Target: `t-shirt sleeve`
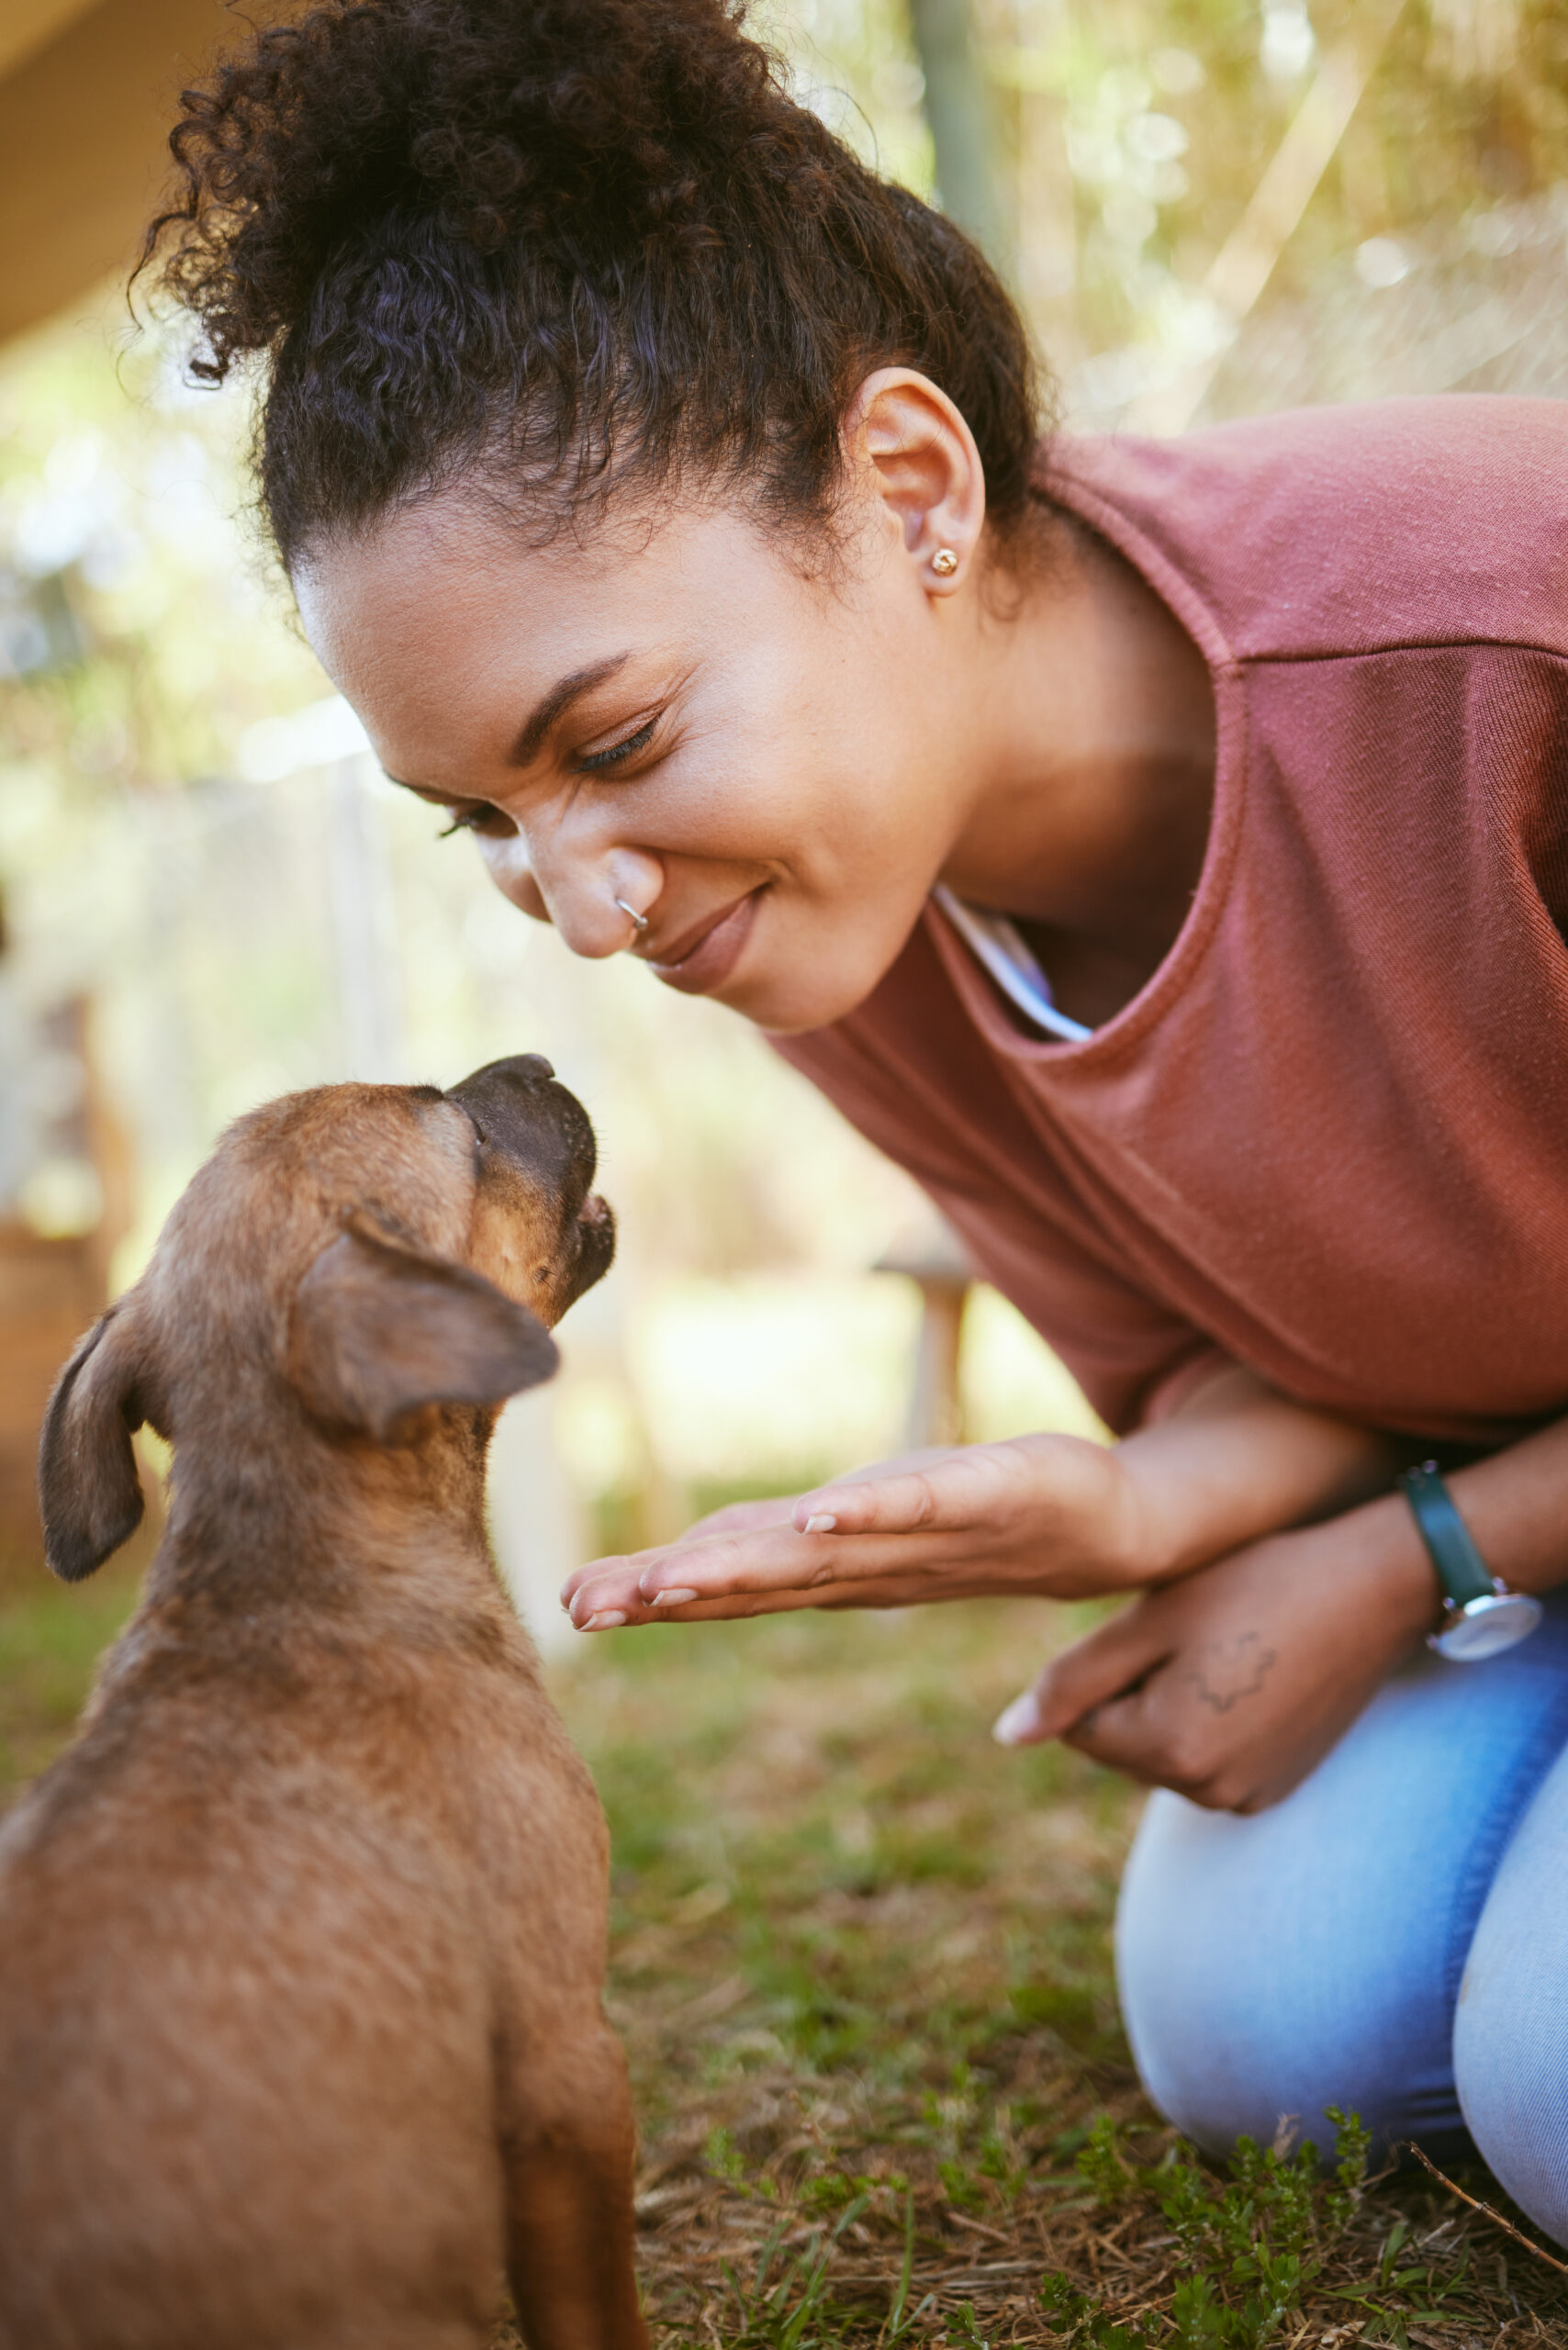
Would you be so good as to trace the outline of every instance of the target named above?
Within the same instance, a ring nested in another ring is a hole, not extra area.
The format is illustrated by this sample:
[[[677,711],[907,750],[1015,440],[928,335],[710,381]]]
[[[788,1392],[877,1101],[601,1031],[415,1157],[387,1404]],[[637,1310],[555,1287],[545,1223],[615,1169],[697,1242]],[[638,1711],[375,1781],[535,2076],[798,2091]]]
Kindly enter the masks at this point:
[[[1210,1337],[1144,1292],[1095,1237],[1082,1230],[1005,1093],[988,1085],[980,1055],[960,1065],[938,1050],[912,1048],[906,1040],[912,1024],[900,1020],[891,1035],[873,1006],[830,1028],[772,1041],[783,1058],[808,1077],[859,1132],[917,1181],[961,1237],[979,1272],[1014,1304],[1072,1372],[1097,1415],[1119,1435],[1160,1414],[1163,1395],[1183,1393],[1206,1357],[1218,1368],[1226,1360]]]

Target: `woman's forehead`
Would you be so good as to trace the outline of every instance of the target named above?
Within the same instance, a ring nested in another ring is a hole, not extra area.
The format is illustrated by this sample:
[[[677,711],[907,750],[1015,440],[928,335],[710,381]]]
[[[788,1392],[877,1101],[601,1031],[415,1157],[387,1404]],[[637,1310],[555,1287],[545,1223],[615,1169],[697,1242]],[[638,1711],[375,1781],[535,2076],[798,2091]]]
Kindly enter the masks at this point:
[[[651,523],[599,526],[586,535],[565,530],[541,546],[458,501],[429,500],[386,517],[372,529],[315,548],[296,565],[294,584],[302,618],[313,643],[344,644],[360,635],[423,637],[432,629],[493,643],[498,636],[539,645],[544,662],[570,641],[575,651],[635,619],[653,621],[689,604],[755,599],[759,585],[789,576],[754,524],[729,511],[678,506]]]
[[[430,500],[388,517],[373,530],[315,549],[295,570],[296,595],[306,632],[323,665],[357,709],[400,702],[439,679],[443,692],[543,696],[562,678],[612,662],[622,667],[666,654],[679,659],[751,627],[771,632],[790,627],[790,606],[809,594],[801,578],[747,518],[726,509],[677,505],[663,518],[558,534],[542,547],[458,500]]]
[[[387,772],[424,787],[442,789],[480,755],[524,765],[566,702],[603,706],[620,688],[631,696],[745,659],[745,647],[784,649],[803,615],[794,605],[810,595],[797,572],[772,558],[766,542],[744,518],[700,509],[675,510],[655,528],[561,534],[541,548],[490,519],[433,500],[389,518],[375,530],[323,547],[297,567],[295,586],[302,622],[317,656],[363,720]]]

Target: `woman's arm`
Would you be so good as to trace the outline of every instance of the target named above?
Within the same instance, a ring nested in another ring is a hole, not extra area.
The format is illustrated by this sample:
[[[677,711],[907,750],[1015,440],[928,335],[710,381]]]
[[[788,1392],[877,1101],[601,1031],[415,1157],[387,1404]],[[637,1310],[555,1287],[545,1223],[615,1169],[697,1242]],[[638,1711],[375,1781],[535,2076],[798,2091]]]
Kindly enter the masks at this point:
[[[1004,1743],[1028,1743],[1057,1737],[1134,1778],[1168,1786],[1207,1807],[1250,1813],[1282,1798],[1326,1755],[1380,1686],[1440,1619],[1440,1593],[1404,1497],[1386,1495],[1325,1524],[1265,1539],[1143,1598],[1054,1660],[996,1726]],[[1488,1568],[1514,1588],[1540,1593],[1568,1580],[1568,1421],[1562,1421],[1450,1477],[1450,1488]],[[1484,1673],[1484,1663],[1448,1668]]]
[[[1337,1513],[1387,1486],[1406,1455],[1384,1438],[1284,1399],[1250,1373],[1229,1366],[1198,1386],[1169,1418],[1109,1448],[1066,1436],[1042,1435],[920,1455],[879,1465],[797,1498],[722,1514],[665,1549],[599,1561],[577,1571],[562,1597],[580,1629],[677,1618],[750,1616],[801,1607],[888,1606],[947,1598],[1025,1593],[1069,1599],[1159,1584],[1271,1531]]]

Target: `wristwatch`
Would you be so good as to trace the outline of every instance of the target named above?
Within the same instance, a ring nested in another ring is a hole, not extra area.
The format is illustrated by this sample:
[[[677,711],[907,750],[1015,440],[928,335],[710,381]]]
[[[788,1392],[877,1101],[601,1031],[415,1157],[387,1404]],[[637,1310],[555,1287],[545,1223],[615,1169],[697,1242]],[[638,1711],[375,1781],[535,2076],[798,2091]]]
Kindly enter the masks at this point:
[[[1435,1462],[1430,1461],[1405,1472],[1399,1481],[1444,1595],[1445,1611],[1442,1627],[1428,1637],[1428,1645],[1450,1661],[1475,1662],[1502,1652],[1534,1633],[1543,1617],[1542,1603],[1533,1595],[1510,1591],[1488,1571]]]

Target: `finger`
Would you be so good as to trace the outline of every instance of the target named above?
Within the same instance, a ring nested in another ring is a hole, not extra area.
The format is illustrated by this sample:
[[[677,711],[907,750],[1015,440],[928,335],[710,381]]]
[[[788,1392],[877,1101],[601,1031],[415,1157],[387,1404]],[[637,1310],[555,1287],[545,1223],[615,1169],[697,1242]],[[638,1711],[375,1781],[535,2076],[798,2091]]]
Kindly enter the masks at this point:
[[[697,1545],[675,1544],[645,1560],[638,1582],[640,1595],[649,1603],[672,1604],[669,1594],[679,1587],[703,1597],[730,1594],[816,1589],[835,1583],[872,1580],[884,1573],[911,1572],[917,1563],[910,1557],[910,1536],[846,1538],[820,1531],[808,1536],[787,1525],[766,1527],[749,1534],[712,1537]]]
[[[1059,1733],[1063,1744],[1143,1785],[1165,1785],[1187,1795],[1202,1774],[1194,1774],[1179,1764],[1177,1755],[1152,1719],[1148,1691],[1141,1688],[1111,1697],[1093,1707]]]
[[[750,1532],[771,1525],[790,1524],[796,1498],[789,1494],[734,1503],[710,1513],[693,1523],[680,1539],[683,1542],[707,1539],[717,1534]]]
[[[689,1559],[700,1545],[689,1534],[674,1544],[595,1560],[574,1571],[561,1588],[561,1604],[579,1628],[585,1628],[588,1615],[603,1608],[635,1609],[644,1605],[640,1581],[645,1574],[660,1577],[655,1588],[678,1587],[686,1580],[685,1572],[663,1572],[679,1561]]]
[[[1170,1651],[1148,1605],[1140,1601],[1072,1645],[1045,1667],[1033,1685],[1007,1707],[993,1726],[993,1737],[1003,1745],[1032,1744],[1064,1736],[1091,1711],[1123,1695],[1153,1672]]]
[[[929,1472],[917,1471],[858,1483],[829,1485],[799,1498],[793,1505],[790,1521],[801,1533],[908,1532],[950,1526],[955,1522],[952,1496],[943,1494],[938,1478]]]
[[[1233,1740],[1222,1727],[1194,1717],[1190,1707],[1183,1706],[1170,1673],[1157,1671],[1144,1684],[1095,1708],[1063,1734],[1063,1743],[1139,1784],[1168,1788],[1201,1807],[1220,1810],[1249,1809],[1255,1785],[1245,1757],[1232,1751]]]
[[[745,1619],[811,1608],[893,1607],[911,1605],[925,1595],[909,1588],[874,1583],[834,1588],[830,1598],[819,1589],[742,1592],[704,1598],[686,1594],[675,1604],[654,1606],[621,1592],[596,1590],[574,1620],[574,1628],[587,1633],[666,1624]]]
[[[792,1523],[801,1530],[844,1533],[948,1531],[999,1525],[1011,1518],[1028,1481],[1027,1456],[1015,1444],[960,1448],[886,1465],[880,1472],[861,1472],[801,1496],[793,1504]]]
[[[884,1609],[913,1605],[931,1595],[923,1587],[878,1580],[866,1583],[725,1594],[711,1597],[695,1598],[655,1609],[646,1606],[628,1617],[629,1623],[680,1623],[745,1619],[808,1609],[838,1611],[856,1608]]]
[[[563,1603],[576,1629],[614,1629],[619,1624],[647,1613],[637,1586],[642,1557],[599,1560],[576,1575],[563,1595]]]
[[[611,1554],[586,1562],[573,1571],[561,1586],[559,1597],[561,1606],[570,1613],[574,1598],[584,1587],[605,1574],[628,1565],[631,1561],[628,1557]],[[640,1558],[643,1554],[632,1554]]]
[[[667,1623],[737,1620],[810,1608],[834,1612],[858,1608],[884,1610],[931,1602],[934,1595],[927,1577],[905,1573],[810,1586],[734,1592],[700,1596],[688,1587],[652,1605],[610,1576],[582,1589],[574,1617],[575,1628],[587,1632]]]

